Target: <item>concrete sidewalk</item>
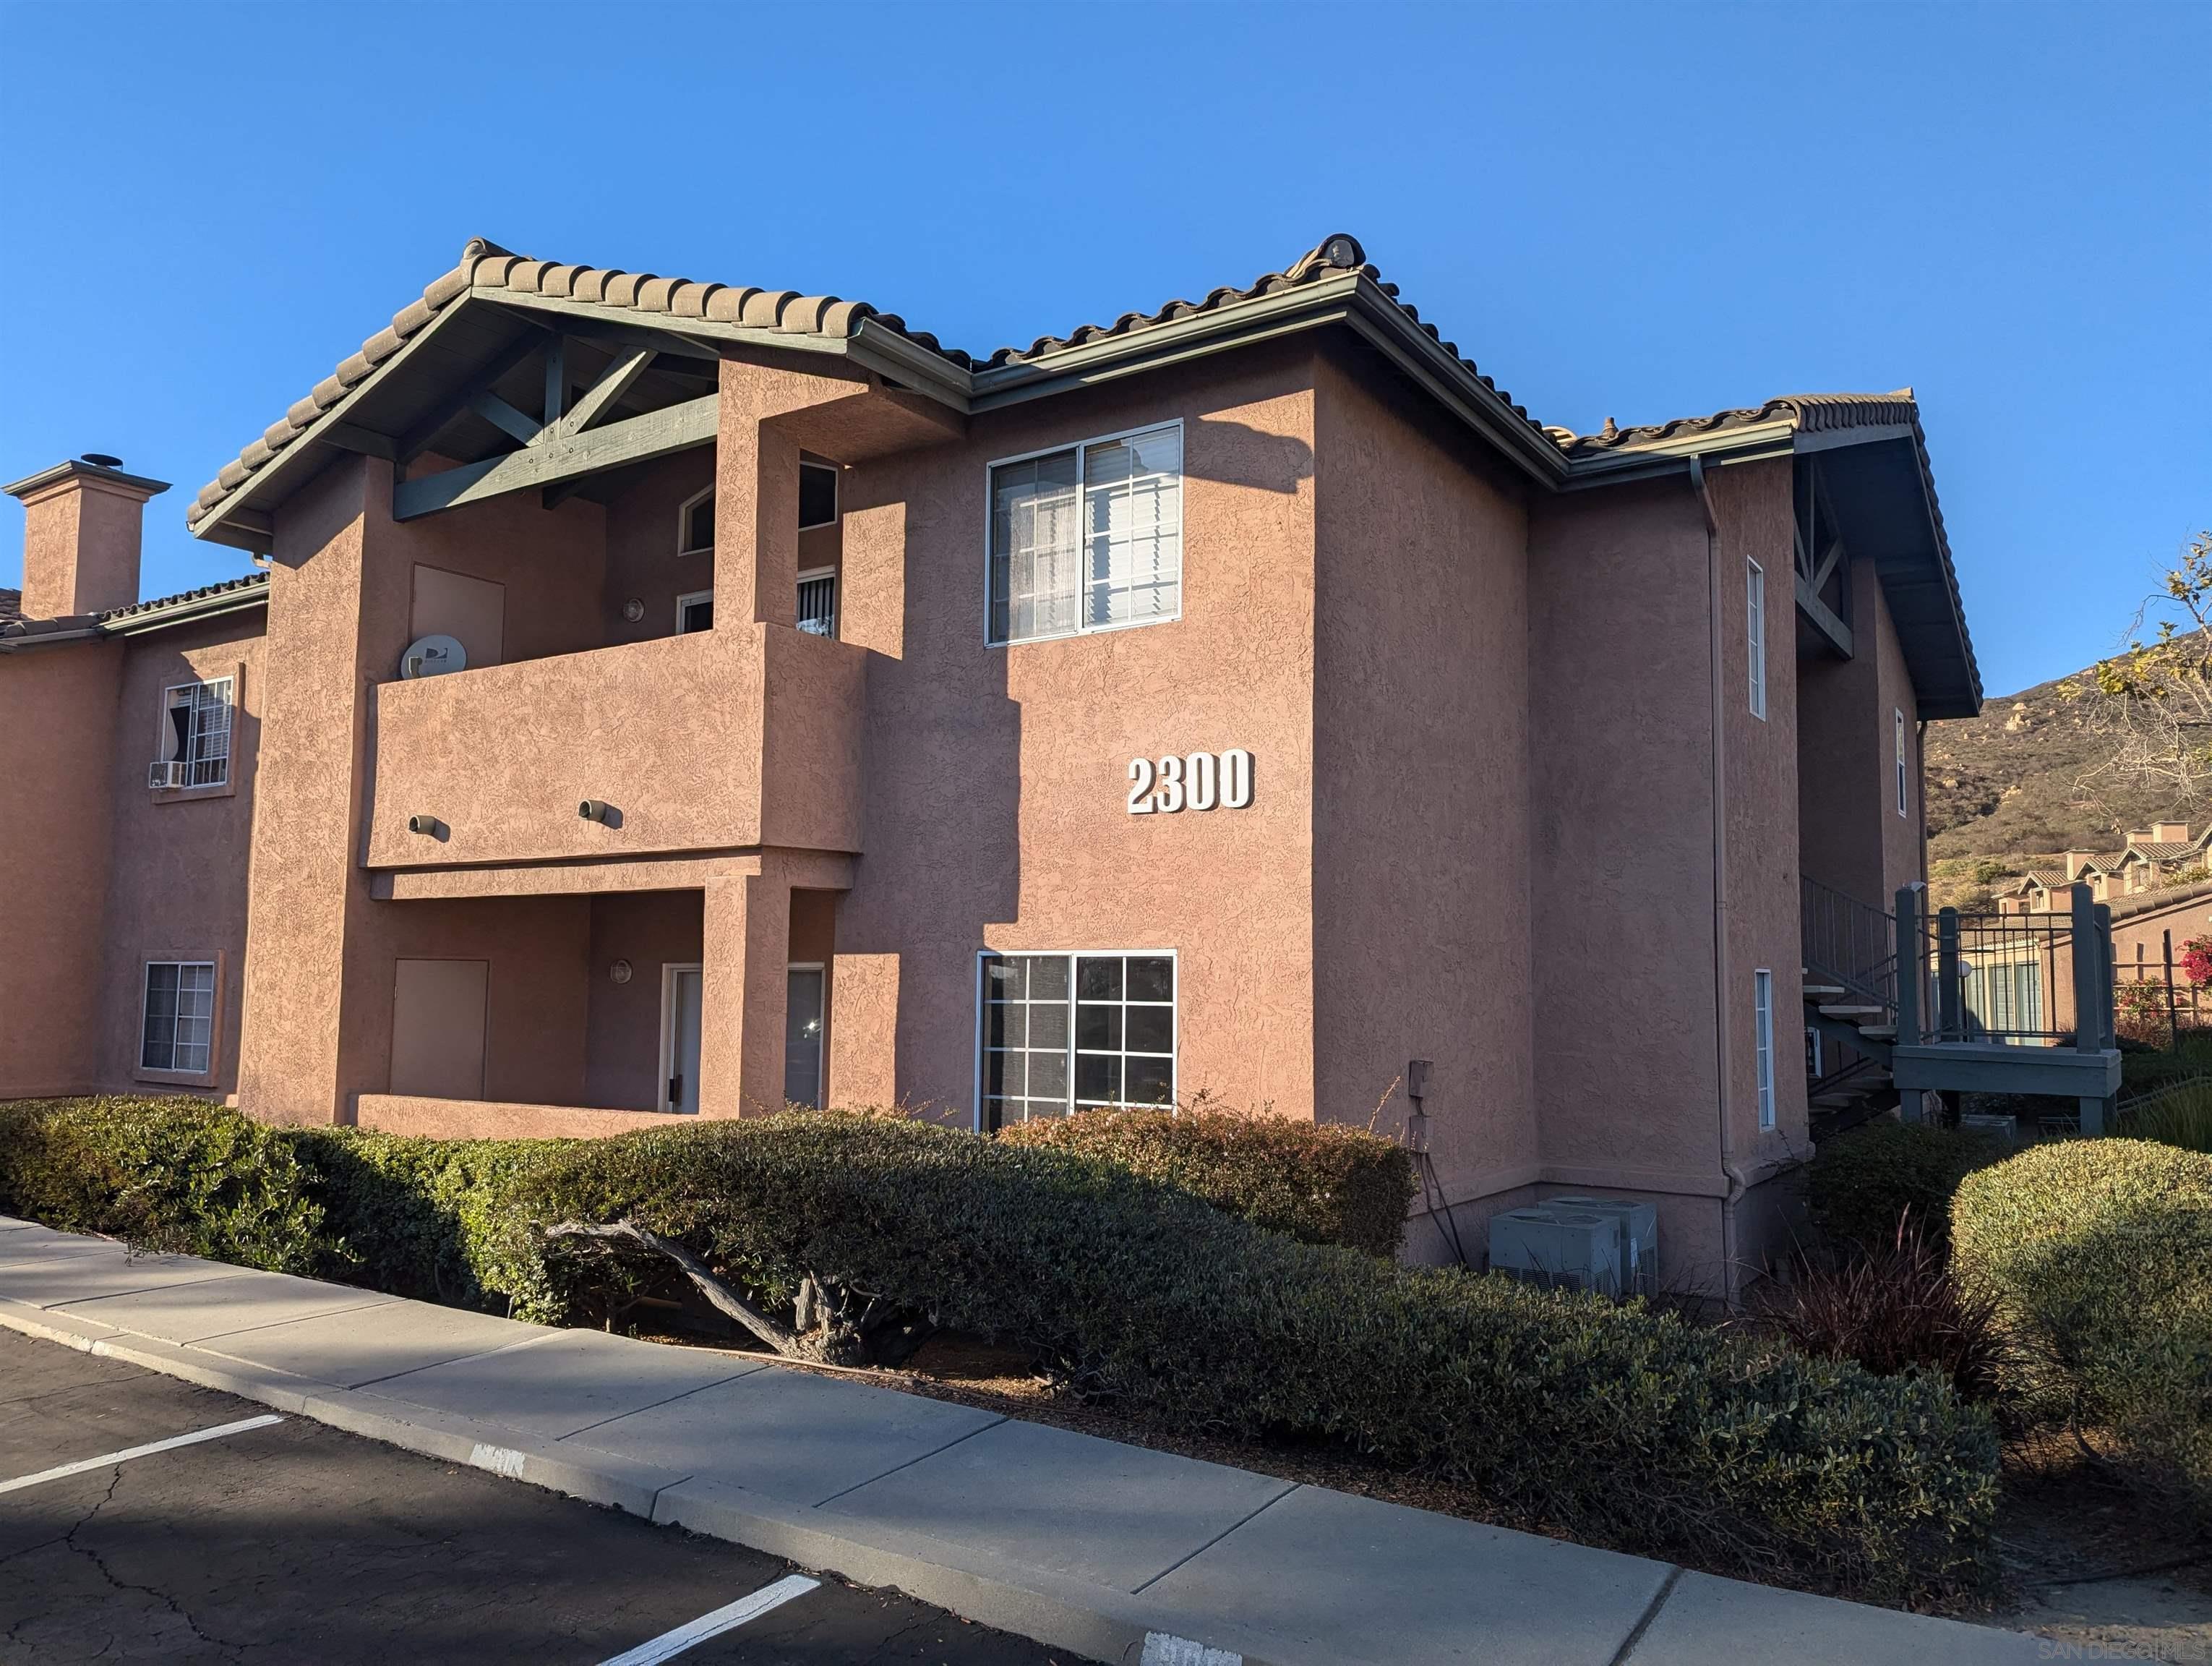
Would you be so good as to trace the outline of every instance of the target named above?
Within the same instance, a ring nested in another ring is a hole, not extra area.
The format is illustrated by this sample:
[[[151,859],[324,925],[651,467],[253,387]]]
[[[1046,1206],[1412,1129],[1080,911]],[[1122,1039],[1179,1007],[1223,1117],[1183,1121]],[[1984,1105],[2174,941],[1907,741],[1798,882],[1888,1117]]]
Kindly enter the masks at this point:
[[[187,1257],[131,1256],[118,1244],[0,1218],[0,1324],[146,1366],[438,1458],[468,1463],[913,1596],[974,1620],[1107,1661],[1178,1666],[1303,1666],[1467,1662],[1650,1666],[1741,1660],[1875,1666],[2027,1662],[2048,1657],[2036,1638],[1783,1591],[1293,1483],[732,1354],[539,1327]]]

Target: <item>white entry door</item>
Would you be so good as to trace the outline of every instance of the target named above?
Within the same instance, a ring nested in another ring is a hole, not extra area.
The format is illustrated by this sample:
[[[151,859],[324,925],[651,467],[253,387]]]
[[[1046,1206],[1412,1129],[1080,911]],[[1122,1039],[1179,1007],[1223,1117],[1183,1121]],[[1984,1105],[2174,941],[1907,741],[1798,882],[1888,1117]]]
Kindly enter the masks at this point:
[[[823,1104],[824,970],[820,964],[792,964],[787,970],[785,1102],[817,1110]]]
[[[670,965],[664,967],[662,1066],[663,1091],[662,1110],[695,1115],[699,1108],[699,1067],[701,1043],[702,970],[698,965]]]

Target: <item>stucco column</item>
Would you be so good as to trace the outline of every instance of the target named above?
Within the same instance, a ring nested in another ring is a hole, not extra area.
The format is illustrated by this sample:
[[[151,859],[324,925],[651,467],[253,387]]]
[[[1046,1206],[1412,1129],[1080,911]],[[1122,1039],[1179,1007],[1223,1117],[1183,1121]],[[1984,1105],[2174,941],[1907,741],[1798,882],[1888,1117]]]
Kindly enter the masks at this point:
[[[783,1104],[784,1040],[789,952],[790,886],[787,876],[772,871],[711,880],[704,889],[699,1112],[702,1116],[726,1117],[781,1110]]]

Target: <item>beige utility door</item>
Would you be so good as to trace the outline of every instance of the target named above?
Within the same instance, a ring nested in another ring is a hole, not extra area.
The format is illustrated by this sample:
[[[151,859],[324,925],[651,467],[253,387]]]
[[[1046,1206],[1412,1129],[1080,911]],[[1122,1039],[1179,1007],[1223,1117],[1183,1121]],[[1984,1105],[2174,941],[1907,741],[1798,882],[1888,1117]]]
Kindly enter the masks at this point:
[[[481,1099],[483,1096],[489,963],[481,960],[404,959],[397,961],[392,1042],[390,1091],[394,1094],[447,1098]]]

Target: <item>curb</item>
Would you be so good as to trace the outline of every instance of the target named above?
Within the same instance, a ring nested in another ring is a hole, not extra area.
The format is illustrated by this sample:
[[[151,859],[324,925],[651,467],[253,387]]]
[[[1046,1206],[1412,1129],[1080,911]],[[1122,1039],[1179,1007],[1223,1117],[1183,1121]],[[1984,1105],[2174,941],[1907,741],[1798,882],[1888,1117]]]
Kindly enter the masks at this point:
[[[1268,1645],[1194,1614],[1176,1613],[1110,1587],[1017,1564],[917,1534],[872,1529],[849,1519],[589,1449],[542,1440],[511,1429],[222,1359],[207,1353],[0,1298],[0,1327],[170,1376],[433,1459],[479,1469],[763,1553],[868,1587],[891,1587],[970,1620],[1121,1666],[1276,1666],[1248,1644]]]

